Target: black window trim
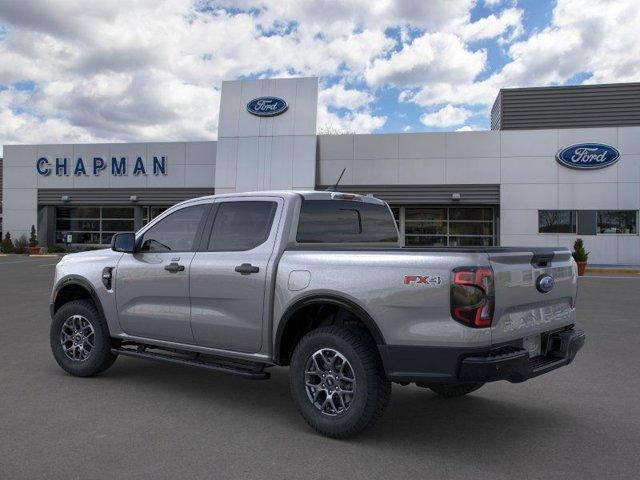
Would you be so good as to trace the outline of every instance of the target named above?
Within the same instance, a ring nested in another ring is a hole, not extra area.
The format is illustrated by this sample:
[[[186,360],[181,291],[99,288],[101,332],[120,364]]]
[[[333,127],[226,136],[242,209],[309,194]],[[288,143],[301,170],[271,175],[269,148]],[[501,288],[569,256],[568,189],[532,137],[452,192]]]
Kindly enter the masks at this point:
[[[253,250],[264,244],[270,237],[274,227],[276,217],[279,209],[282,204],[278,199],[281,197],[232,197],[234,198],[222,199],[213,203],[209,216],[203,230],[198,252],[217,253],[221,253],[244,252]],[[265,237],[261,242],[251,248],[245,249],[228,250],[224,249],[210,249],[208,248],[212,233],[214,224],[221,204],[228,203],[249,202],[247,201],[260,202],[264,202],[275,203],[276,207],[271,217],[270,224]]]
[[[163,215],[164,213],[157,217],[157,221],[149,222],[136,240],[135,254],[154,254],[167,253],[171,254],[178,253],[194,253],[200,251],[202,238],[207,220],[211,213],[213,203],[209,202],[197,203],[184,205],[183,207],[170,211],[167,215]],[[170,250],[166,252],[152,252],[142,251],[141,248],[144,237],[149,230],[170,216],[187,208],[196,207],[199,206],[204,206],[204,211],[197,229],[193,244],[194,248],[190,250]]]

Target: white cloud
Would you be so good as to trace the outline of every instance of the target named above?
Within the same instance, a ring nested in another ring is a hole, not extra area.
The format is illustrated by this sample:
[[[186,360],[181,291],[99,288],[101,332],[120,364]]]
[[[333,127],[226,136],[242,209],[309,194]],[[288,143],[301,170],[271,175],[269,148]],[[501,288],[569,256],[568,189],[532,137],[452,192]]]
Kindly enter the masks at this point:
[[[322,89],[319,93],[318,117],[317,124],[319,133],[370,133],[384,126],[388,117],[371,114],[370,105],[374,98],[370,93],[356,89],[348,89],[342,84],[335,84],[330,87]],[[329,110],[330,108],[337,109],[346,109],[347,113],[339,114]]]
[[[437,111],[421,115],[420,120],[425,126],[440,127],[448,127],[464,123],[473,113],[468,109],[459,107],[455,107],[452,105],[446,105]]]
[[[373,28],[385,28],[389,26],[410,25],[426,29],[438,29],[450,24],[460,22],[467,18],[476,0],[382,0],[374,2],[367,0],[318,0],[310,1],[288,0],[218,0],[212,3],[225,7],[247,9],[258,6],[262,8],[261,19],[268,24],[279,21],[296,20],[302,25],[320,28],[329,35],[340,34],[344,24],[363,25]]]
[[[472,23],[468,23],[458,30],[459,35],[466,40],[477,40],[493,38],[507,34],[507,40],[512,40],[521,35],[524,31],[522,23],[523,13],[522,9],[510,8],[502,11],[499,15],[491,14]]]
[[[413,127],[410,125],[404,125],[402,129],[404,133],[405,132],[409,132],[413,130]]]
[[[637,26],[640,22],[640,11],[635,0],[622,0],[601,2],[577,0],[558,0],[553,12],[553,17],[550,25],[526,38],[510,45],[506,52],[510,59],[502,68],[481,81],[473,80],[457,82],[447,81],[425,84],[416,92],[404,95],[404,101],[412,101],[421,106],[432,106],[445,103],[460,105],[483,105],[488,108],[493,102],[500,88],[562,84],[576,75],[585,73],[590,75],[586,83],[628,82],[640,80],[640,43],[637,39]]]
[[[387,120],[387,116],[379,116],[367,111],[353,112],[347,112],[345,115],[341,116],[329,111],[325,106],[319,104],[317,125],[319,132],[332,131],[347,133],[370,133],[384,126]]]
[[[523,8],[513,1],[483,0],[493,13],[472,22],[471,12],[478,0],[309,0],[138,0],[127,2],[107,2],[22,0],[4,3],[0,11],[0,84],[6,88],[0,92],[0,144],[75,141],[189,140],[216,139],[220,81],[239,77],[320,75],[321,85],[336,84],[321,91],[318,125],[332,123],[352,131],[368,132],[383,128],[395,105],[371,108],[392,86],[399,88],[398,102],[410,102],[434,112],[423,115],[432,126],[458,121],[463,111],[486,112],[500,88],[565,83],[579,73],[590,75],[588,82],[640,81],[640,44],[637,33],[640,16],[637,0],[556,0],[550,24],[526,35],[522,27]],[[493,42],[507,56],[505,65],[490,73],[487,53],[476,41]],[[35,88],[25,91],[11,85],[28,80]],[[335,113],[334,109],[348,109],[347,115]]]
[[[413,40],[411,44],[406,44],[401,51],[393,53],[388,59],[382,58],[376,59],[364,75],[368,83],[374,86],[385,84],[390,84],[403,87],[427,84],[434,82],[471,82],[484,68],[486,61],[486,54],[484,50],[471,51],[458,36],[451,33],[435,32],[437,33],[427,33]]]
[[[483,130],[480,126],[474,125],[464,125],[464,126],[457,129],[456,128],[456,132],[461,132],[478,131]]]
[[[337,108],[344,108],[354,110],[364,107],[371,103],[374,99],[373,95],[367,92],[355,89],[347,89],[343,84],[335,84],[330,87],[323,89],[319,92],[319,102],[322,104],[331,106]]]

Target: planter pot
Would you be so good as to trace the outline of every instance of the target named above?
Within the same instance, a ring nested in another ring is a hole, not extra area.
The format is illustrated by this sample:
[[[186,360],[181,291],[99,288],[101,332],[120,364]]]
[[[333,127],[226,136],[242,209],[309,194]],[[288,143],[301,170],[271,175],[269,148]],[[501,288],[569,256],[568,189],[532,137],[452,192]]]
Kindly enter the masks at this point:
[[[584,276],[587,264],[586,260],[582,262],[577,262],[578,276]]]
[[[35,247],[28,247],[27,252],[30,255],[39,255],[41,250],[41,248],[37,246]]]

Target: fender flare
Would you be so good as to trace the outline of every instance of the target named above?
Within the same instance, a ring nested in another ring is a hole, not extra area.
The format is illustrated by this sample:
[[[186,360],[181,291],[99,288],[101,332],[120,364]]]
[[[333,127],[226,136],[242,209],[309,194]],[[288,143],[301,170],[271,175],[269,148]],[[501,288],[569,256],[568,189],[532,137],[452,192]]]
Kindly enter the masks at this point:
[[[102,305],[102,304],[95,289],[91,283],[83,277],[71,274],[62,278],[54,288],[50,304],[50,315],[52,319],[56,312],[55,307],[56,300],[61,290],[68,286],[73,285],[81,287],[88,292],[98,311],[102,318],[102,319],[106,319]]]
[[[274,360],[276,364],[281,364],[281,356],[280,352],[281,348],[282,337],[286,328],[294,314],[302,308],[315,304],[321,303],[335,305],[345,309],[349,311],[359,318],[365,325],[373,337],[377,345],[385,345],[384,338],[379,328],[373,319],[365,309],[353,301],[334,293],[314,294],[302,298],[290,305],[280,319],[277,330],[274,345]]]

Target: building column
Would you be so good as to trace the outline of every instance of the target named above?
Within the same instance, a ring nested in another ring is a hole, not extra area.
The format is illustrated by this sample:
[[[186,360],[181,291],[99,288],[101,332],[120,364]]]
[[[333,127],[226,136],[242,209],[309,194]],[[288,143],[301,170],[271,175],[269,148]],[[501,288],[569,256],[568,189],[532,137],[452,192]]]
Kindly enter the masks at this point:
[[[37,232],[39,246],[48,248],[55,244],[55,206],[43,206],[38,209]]]

